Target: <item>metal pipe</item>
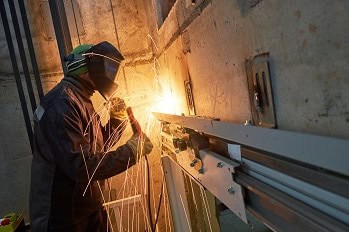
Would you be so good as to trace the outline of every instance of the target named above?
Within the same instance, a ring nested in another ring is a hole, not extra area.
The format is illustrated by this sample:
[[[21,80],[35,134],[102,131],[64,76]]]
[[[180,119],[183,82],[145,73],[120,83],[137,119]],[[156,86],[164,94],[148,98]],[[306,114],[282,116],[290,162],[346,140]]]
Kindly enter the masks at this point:
[[[34,48],[30,29],[27,16],[26,11],[25,5],[23,0],[18,0],[21,16],[26,37],[28,49],[30,57],[34,75],[39,98],[41,100],[44,95],[39,71],[36,57]]]
[[[57,42],[61,60],[62,68],[65,75],[67,74],[67,68],[65,64],[64,57],[69,54],[72,50],[72,43],[69,30],[66,14],[64,6],[64,1],[62,0],[49,0],[49,4],[51,12],[53,24],[54,26]]]
[[[23,114],[29,139],[30,145],[33,152],[33,133],[30,119],[26,101],[24,93],[20,75],[17,63],[16,56],[11,34],[7,17],[5,9],[5,6],[4,1],[0,1],[0,12],[7,42],[8,47],[11,61],[14,73],[16,83],[19,96]]]
[[[26,55],[23,43],[20,29],[18,20],[14,1],[9,0],[11,1],[8,1],[10,10],[10,14],[12,19],[12,22],[18,47],[20,57],[24,74],[30,101],[33,113],[35,111],[37,107],[36,105],[36,101],[35,97],[31,80],[30,74],[26,57]]]

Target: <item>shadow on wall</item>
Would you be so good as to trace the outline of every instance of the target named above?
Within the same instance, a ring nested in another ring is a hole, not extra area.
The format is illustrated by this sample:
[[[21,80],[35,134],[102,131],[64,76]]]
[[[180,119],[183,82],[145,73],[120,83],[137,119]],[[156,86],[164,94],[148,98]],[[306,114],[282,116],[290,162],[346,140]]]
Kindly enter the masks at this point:
[[[236,2],[240,9],[241,15],[243,16],[249,13],[249,11],[253,8],[259,3],[264,0],[236,0]]]

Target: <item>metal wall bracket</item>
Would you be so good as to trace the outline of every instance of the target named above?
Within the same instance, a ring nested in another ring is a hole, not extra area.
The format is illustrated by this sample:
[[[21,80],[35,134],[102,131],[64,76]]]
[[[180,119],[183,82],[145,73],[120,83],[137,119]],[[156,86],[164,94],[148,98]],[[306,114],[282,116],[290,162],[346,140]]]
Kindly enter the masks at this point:
[[[263,127],[272,128],[276,128],[276,123],[274,106],[272,90],[271,79],[269,68],[269,54],[262,54],[257,56],[252,60],[246,62],[246,68],[248,80],[248,84],[250,96],[252,115],[254,124]]]
[[[233,180],[233,173],[235,172],[235,168],[239,166],[239,164],[220,156],[212,151],[206,150],[200,150],[200,156],[202,164],[202,169],[199,173],[196,168],[191,166],[191,159],[187,151],[181,152],[176,155],[178,164],[195,180],[199,183],[214,195],[218,199],[223,203],[231,210],[242,220],[248,224],[246,214],[244,200],[241,186]]]

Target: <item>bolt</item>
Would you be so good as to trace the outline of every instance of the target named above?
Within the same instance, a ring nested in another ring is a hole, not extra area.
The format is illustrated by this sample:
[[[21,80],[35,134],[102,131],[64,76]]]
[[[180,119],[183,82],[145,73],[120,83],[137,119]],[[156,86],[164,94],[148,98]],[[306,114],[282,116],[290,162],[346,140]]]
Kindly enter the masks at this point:
[[[248,222],[249,227],[252,229],[254,229],[254,225],[250,222]]]
[[[233,187],[229,187],[228,190],[228,191],[230,194],[234,194],[235,192],[234,188]]]
[[[253,126],[253,124],[251,120],[246,120],[244,125],[247,126]]]
[[[191,161],[193,162],[190,163],[190,167],[194,167],[197,162],[199,162],[195,159]]]
[[[220,163],[217,163],[217,168],[222,168],[223,167],[223,163],[222,162],[218,162]]]

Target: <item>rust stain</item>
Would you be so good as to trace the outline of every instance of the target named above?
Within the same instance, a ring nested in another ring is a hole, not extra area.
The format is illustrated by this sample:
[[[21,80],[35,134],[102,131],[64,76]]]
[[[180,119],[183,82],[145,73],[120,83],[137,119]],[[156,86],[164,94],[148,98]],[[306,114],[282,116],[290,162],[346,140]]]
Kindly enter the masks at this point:
[[[303,50],[307,48],[308,44],[308,43],[307,39],[304,39],[301,47],[302,49]]]
[[[313,24],[309,24],[308,29],[309,32],[313,34],[315,34],[317,31],[318,27],[317,26]]]
[[[298,18],[296,19],[300,19],[300,18],[302,14],[300,10],[296,10],[298,11],[294,11],[293,14]]]
[[[342,48],[342,47],[341,43],[337,42],[335,44],[336,49],[338,49],[338,50]]]

